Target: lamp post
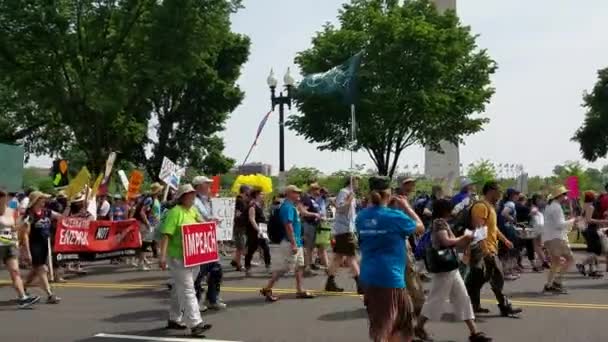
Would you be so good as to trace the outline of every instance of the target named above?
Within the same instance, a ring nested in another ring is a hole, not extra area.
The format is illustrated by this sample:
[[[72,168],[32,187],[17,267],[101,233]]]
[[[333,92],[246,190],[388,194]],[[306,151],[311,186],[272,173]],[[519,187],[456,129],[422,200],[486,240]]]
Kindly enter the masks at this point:
[[[293,92],[293,88],[295,81],[290,72],[289,67],[283,79],[286,95],[283,94],[283,91],[280,91],[278,97],[276,94],[276,90],[278,82],[274,74],[274,72],[271,68],[270,74],[267,79],[267,83],[270,88],[271,96],[271,109],[274,110],[279,105],[279,175],[282,177],[285,171],[285,162],[284,129],[284,107],[286,106],[291,110]]]

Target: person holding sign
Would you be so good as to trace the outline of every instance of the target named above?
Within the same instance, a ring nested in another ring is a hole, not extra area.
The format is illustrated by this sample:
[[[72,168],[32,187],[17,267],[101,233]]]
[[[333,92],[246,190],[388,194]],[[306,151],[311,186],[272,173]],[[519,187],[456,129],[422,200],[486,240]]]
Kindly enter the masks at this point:
[[[245,258],[245,265],[247,277],[251,275],[251,261],[255,252],[260,248],[261,248],[263,252],[264,262],[268,271],[271,272],[271,257],[268,243],[267,220],[265,215],[264,202],[264,195],[262,191],[258,189],[254,189],[250,193],[251,200],[248,211],[248,216],[249,220],[247,228],[247,252]]]
[[[173,282],[171,293],[168,327],[170,329],[184,330],[190,328],[192,337],[204,337],[204,332],[210,329],[211,325],[203,322],[194,286],[193,268],[184,267],[184,258],[182,236],[182,226],[202,222],[202,218],[194,205],[197,191],[189,184],[181,185],[176,195],[176,205],[168,211],[161,227],[162,238],[160,244],[159,266],[162,270],[166,270],[168,265]]]
[[[225,309],[227,306],[220,298],[221,284],[223,276],[222,265],[218,262],[213,262],[207,264],[201,265],[200,270],[195,280],[195,286],[197,301],[201,299],[203,293],[201,286],[204,279],[207,279],[207,292],[205,304],[201,307],[202,311],[206,311],[206,308],[217,310]],[[210,186],[213,181],[205,176],[198,176],[193,179],[193,185],[197,192],[194,204],[202,219],[207,222],[211,221],[216,222],[220,220],[214,215],[210,195]]]
[[[299,214],[296,207],[300,199],[301,190],[293,185],[289,185],[285,191],[286,198],[281,206],[279,214],[280,220],[285,230],[285,237],[279,246],[280,260],[274,273],[266,287],[260,290],[260,294],[265,297],[268,302],[275,302],[279,298],[273,295],[272,288],[281,276],[290,271],[294,270],[296,275],[296,297],[306,299],[315,297],[310,292],[303,290],[302,283],[303,279],[304,257],[302,237],[302,227]]]
[[[49,239],[51,234],[52,220],[56,220],[60,219],[68,212],[70,204],[63,215],[46,208],[46,202],[51,196],[38,191],[34,191],[29,196],[29,204],[21,223],[22,229],[21,231],[26,261],[32,265],[32,269],[26,279],[25,286],[31,285],[37,277],[40,285],[47,295],[47,303],[51,304],[55,304],[59,303],[61,299],[54,294],[48,280],[47,271],[47,266],[49,254]]]

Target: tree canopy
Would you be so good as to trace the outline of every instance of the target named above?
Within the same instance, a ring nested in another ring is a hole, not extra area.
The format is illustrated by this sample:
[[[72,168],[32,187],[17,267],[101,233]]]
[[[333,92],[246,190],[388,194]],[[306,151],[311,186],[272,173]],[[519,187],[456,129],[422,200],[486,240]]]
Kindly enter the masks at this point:
[[[461,142],[464,136],[478,132],[488,120],[474,115],[484,110],[494,91],[490,84],[490,76],[497,68],[485,50],[478,48],[476,40],[469,27],[463,26],[453,10],[441,15],[428,0],[405,1],[401,6],[397,1],[353,0],[343,6],[338,18],[341,25],[326,24],[312,40],[312,47],[299,53],[295,60],[304,74],[324,72],[362,51],[362,62],[358,75],[356,150],[362,149],[368,152],[380,174],[393,176],[403,150],[417,143],[438,150],[440,141]],[[326,97],[308,97],[296,100],[301,115],[292,115],[287,124],[310,142],[318,143],[321,150],[338,150],[350,148],[350,111],[340,100]]]
[[[594,161],[607,155],[608,151],[608,116],[608,68],[598,71],[598,79],[592,91],[586,92],[583,96],[583,106],[587,110],[583,124],[576,132],[572,139],[580,144],[580,148],[583,158],[590,161]]]
[[[46,153],[59,156],[71,149],[83,151],[92,170],[99,171],[111,151],[119,152],[119,157],[148,167],[151,175],[157,174],[164,155],[179,163],[200,168],[204,166],[208,172],[226,171],[234,162],[222,156],[223,140],[217,136],[229,114],[242,100],[243,94],[236,84],[241,67],[248,57],[250,43],[248,37],[231,32],[230,15],[240,7],[240,0],[201,0],[57,1],[24,0],[0,2],[0,123],[7,124],[0,131],[1,141],[23,143],[29,153]]]

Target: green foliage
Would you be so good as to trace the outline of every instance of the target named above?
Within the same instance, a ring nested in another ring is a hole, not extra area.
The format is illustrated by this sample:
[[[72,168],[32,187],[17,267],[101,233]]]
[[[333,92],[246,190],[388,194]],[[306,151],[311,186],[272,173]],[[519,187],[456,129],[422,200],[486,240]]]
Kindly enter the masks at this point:
[[[440,141],[460,142],[464,136],[480,131],[488,119],[473,117],[474,113],[482,112],[494,91],[490,84],[490,76],[497,68],[485,50],[476,46],[476,36],[466,27],[461,24],[454,12],[438,13],[434,6],[425,0],[406,1],[403,5],[377,0],[353,0],[344,5],[339,15],[339,27],[328,23],[313,39],[311,48],[298,54],[296,62],[305,74],[325,72],[363,50],[362,63],[358,77],[359,93],[357,107],[356,150],[362,149],[368,152],[380,174],[393,176],[400,156],[404,149],[416,143],[438,149]],[[321,150],[337,150],[350,148],[350,110],[338,100],[325,97],[307,97],[296,102],[301,114],[291,115],[288,125],[310,142],[319,143]]]
[[[230,16],[240,5],[240,1],[221,0],[213,1],[184,0],[180,1],[133,0],[129,1],[26,1],[0,1],[0,131],[0,140],[24,143],[28,152],[61,155],[73,149],[75,154],[83,153],[87,164],[94,173],[101,170],[109,153],[116,150],[120,158],[133,161],[138,165],[146,165],[151,176],[156,177],[163,155],[183,165],[190,165],[210,174],[227,171],[234,162],[222,156],[223,142],[216,134],[222,130],[229,113],[239,104],[244,96],[236,84],[241,65],[248,59],[249,39],[230,30]],[[146,150],[153,150],[153,158],[148,160]]]
[[[321,173],[318,169],[310,167],[303,168],[293,167],[286,172],[285,176],[287,185],[296,185],[300,187],[303,187],[308,185],[319,180]]]
[[[572,139],[580,144],[580,148],[583,158],[590,161],[594,161],[607,155],[608,151],[608,134],[605,133],[608,131],[608,68],[598,71],[598,79],[593,89],[590,93],[586,91],[583,97],[583,105],[587,111],[583,125],[576,131]]]
[[[489,181],[497,179],[497,173],[496,168],[494,164],[488,160],[481,160],[477,162],[470,165],[467,171],[467,177],[471,179],[475,183],[482,185]]]

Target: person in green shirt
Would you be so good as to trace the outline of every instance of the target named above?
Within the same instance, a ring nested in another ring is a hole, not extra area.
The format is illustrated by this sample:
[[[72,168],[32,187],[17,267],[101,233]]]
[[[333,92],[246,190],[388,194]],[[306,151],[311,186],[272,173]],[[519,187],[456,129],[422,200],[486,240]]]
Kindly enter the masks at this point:
[[[204,332],[210,329],[211,325],[203,322],[194,286],[193,268],[184,266],[183,259],[182,232],[182,226],[203,221],[198,211],[194,206],[196,191],[190,183],[180,186],[176,195],[177,205],[168,211],[161,227],[161,234],[159,263],[161,270],[166,270],[168,265],[174,284],[171,290],[171,295],[168,326],[169,329],[183,330],[190,328],[193,337],[204,337]]]

